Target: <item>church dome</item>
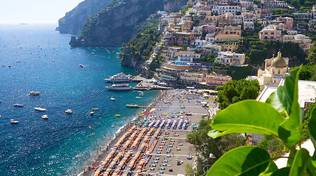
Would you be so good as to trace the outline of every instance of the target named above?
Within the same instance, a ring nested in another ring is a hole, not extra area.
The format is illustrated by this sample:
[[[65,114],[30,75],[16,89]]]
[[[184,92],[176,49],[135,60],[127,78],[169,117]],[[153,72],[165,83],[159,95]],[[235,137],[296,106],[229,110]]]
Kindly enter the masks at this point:
[[[273,58],[272,65],[273,67],[280,68],[286,67],[288,66],[286,61],[282,56],[281,52],[279,50],[277,57]]]

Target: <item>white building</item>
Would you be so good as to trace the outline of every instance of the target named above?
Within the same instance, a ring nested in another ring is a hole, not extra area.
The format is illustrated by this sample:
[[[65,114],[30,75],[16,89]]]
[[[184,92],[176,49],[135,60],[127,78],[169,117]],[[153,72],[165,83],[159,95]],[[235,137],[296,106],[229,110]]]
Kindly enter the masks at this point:
[[[219,52],[217,58],[216,57],[216,62],[220,63],[221,64],[228,65],[239,66],[244,64],[245,62],[245,54],[236,53],[234,52],[227,51],[225,52]]]
[[[226,13],[239,14],[241,13],[241,7],[236,5],[216,5],[214,6],[213,6],[212,10],[211,10],[214,15],[221,15]]]

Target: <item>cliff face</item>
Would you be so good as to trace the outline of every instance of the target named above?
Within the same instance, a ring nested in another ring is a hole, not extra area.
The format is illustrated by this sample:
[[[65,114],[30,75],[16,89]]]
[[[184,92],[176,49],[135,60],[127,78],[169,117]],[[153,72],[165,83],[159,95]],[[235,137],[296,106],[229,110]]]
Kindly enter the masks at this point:
[[[113,2],[94,17],[88,20],[81,32],[79,39],[79,46],[109,47],[110,46],[121,46],[123,42],[127,42],[136,32],[138,24],[139,25],[143,22],[152,14],[159,10],[163,9],[163,0],[114,0]]]
[[[112,0],[86,0],[82,2],[79,5],[69,12],[62,18],[59,21],[59,25],[57,29],[61,33],[66,33],[75,35],[79,34],[79,33],[89,17],[91,17],[95,15],[102,9],[106,6],[111,3]]]
[[[73,47],[80,46],[105,47],[115,47],[120,46],[124,43],[128,42],[137,32],[137,28],[151,15],[157,12],[157,11],[166,9],[167,11],[177,10],[185,4],[187,0],[113,0],[111,4],[107,6],[96,15],[88,20],[84,27],[83,27],[80,35],[78,39],[72,39],[70,43]]]

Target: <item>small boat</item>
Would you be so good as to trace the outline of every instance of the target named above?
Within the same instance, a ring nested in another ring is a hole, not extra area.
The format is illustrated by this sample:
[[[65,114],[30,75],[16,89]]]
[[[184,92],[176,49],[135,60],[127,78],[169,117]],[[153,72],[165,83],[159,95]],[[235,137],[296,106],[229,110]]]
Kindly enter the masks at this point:
[[[86,65],[80,64],[79,63],[80,68],[84,68],[85,66]]]
[[[92,116],[96,113],[93,111],[92,111],[88,114],[91,116]]]
[[[12,119],[11,118],[10,123],[14,125],[14,124],[18,124],[19,122],[19,121]]]
[[[39,96],[40,94],[40,92],[38,91],[30,91],[29,94],[29,96]]]
[[[141,99],[143,97],[138,96],[134,97],[137,99]]]
[[[48,115],[42,115],[41,118],[45,120],[48,120]]]
[[[143,97],[144,96],[144,92],[142,91],[138,91],[138,95],[139,97]]]
[[[74,113],[73,112],[71,109],[67,109],[66,111],[65,109],[65,113],[69,115]]]
[[[132,81],[132,77],[131,75],[127,75],[123,73],[119,73],[117,74],[105,79],[106,82],[111,83],[128,83]]]
[[[136,104],[126,104],[126,107],[129,108],[140,108],[140,106]]]
[[[111,101],[115,101],[116,99],[113,97],[110,98]]]
[[[47,110],[47,109],[39,107],[35,107],[34,110],[38,112],[46,112]]]
[[[19,108],[21,108],[25,106],[22,104],[15,104],[12,106]]]
[[[115,114],[115,117],[120,117],[122,115],[118,114]]]
[[[110,86],[105,87],[110,91],[128,91],[133,89],[131,88],[133,87],[129,86],[129,84],[113,84]]]
[[[99,108],[92,108],[91,110],[94,112],[99,111]]]

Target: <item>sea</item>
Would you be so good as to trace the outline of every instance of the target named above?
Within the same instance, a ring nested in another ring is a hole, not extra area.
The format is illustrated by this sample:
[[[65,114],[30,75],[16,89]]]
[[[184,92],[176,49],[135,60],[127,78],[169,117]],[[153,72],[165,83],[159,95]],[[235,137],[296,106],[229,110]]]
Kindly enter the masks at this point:
[[[142,98],[136,98],[140,92],[135,91],[123,92],[113,92],[106,90],[104,78],[120,72],[135,74],[132,69],[121,67],[119,57],[120,48],[73,48],[69,46],[70,35],[60,34],[56,31],[54,25],[0,25],[0,146],[0,176],[15,176],[76,175],[95,158],[102,146],[109,142],[117,130],[133,118],[141,110],[125,108],[125,104],[133,103],[148,105],[159,92],[153,91],[147,91]],[[31,97],[27,94],[32,90],[41,92],[40,97]],[[35,112],[34,107],[46,108],[47,112],[43,113]],[[94,106],[99,109],[93,117],[88,114]],[[71,115],[65,115],[64,111],[69,108],[75,112]],[[24,104],[24,108],[17,108],[12,105],[17,103]],[[10,124],[11,118],[20,122],[15,125]],[[45,114],[49,116],[48,121],[40,118]],[[109,97],[115,97],[116,101],[111,101]],[[114,115],[121,114],[120,118]],[[85,68],[79,67],[81,63]]]

